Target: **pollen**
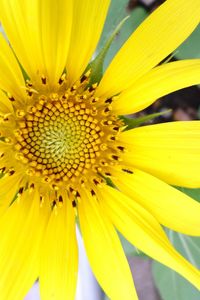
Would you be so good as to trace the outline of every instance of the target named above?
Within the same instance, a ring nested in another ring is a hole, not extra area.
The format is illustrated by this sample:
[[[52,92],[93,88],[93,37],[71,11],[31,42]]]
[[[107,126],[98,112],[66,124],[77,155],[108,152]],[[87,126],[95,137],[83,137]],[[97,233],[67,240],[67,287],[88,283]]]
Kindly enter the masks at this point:
[[[46,78],[41,78],[42,92],[38,91],[33,94],[34,86],[28,82],[27,87],[27,105],[22,107],[14,107],[14,114],[9,116],[1,122],[1,133],[4,139],[11,141],[12,147],[16,161],[11,167],[23,168],[32,181],[42,184],[50,184],[54,187],[64,187],[69,189],[78,190],[78,186],[86,181],[99,182],[108,173],[107,166],[117,164],[120,160],[120,153],[125,149],[117,144],[117,136],[120,128],[124,124],[112,113],[111,99],[100,99],[94,96],[97,85],[88,87],[88,77],[84,76],[77,84],[71,87],[67,87],[67,81],[65,76],[62,76],[56,88],[56,92],[49,92],[48,82]]]

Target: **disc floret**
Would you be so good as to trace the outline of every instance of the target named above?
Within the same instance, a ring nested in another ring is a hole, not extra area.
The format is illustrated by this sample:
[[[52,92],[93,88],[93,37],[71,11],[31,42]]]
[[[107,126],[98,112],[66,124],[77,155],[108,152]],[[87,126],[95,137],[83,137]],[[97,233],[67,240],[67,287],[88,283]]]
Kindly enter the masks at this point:
[[[72,189],[76,189],[81,184],[86,181],[102,180],[103,176],[108,173],[107,169],[109,165],[117,164],[120,159],[120,154],[124,149],[117,144],[117,136],[123,123],[112,113],[112,99],[101,99],[95,96],[96,84],[88,87],[89,77],[84,75],[80,81],[71,87],[67,87],[67,81],[65,76],[61,76],[56,92],[51,92],[48,86],[47,79],[41,77],[42,87],[40,90],[35,89],[29,81],[27,84],[27,90],[28,98],[25,105],[16,105],[12,96],[14,112],[2,120],[1,126],[3,138],[9,139],[14,156],[17,163],[13,162],[13,168],[21,169],[24,168],[26,174],[32,182],[40,185],[47,184],[54,187]]]

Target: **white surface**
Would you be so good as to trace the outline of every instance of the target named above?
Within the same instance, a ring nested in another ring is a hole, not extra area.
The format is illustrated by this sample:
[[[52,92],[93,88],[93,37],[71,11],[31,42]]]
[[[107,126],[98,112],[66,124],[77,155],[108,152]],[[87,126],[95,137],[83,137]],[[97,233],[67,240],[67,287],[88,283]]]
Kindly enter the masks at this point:
[[[82,238],[78,229],[77,230],[77,237],[79,248],[79,265],[78,282],[77,289],[76,300],[101,300],[102,298],[102,293],[98,284],[91,271],[86,255],[83,243]]]

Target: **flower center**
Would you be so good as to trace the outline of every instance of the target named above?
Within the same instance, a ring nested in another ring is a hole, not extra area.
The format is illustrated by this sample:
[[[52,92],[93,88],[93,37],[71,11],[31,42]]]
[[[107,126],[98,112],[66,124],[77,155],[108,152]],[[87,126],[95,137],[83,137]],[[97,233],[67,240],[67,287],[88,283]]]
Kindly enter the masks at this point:
[[[77,85],[70,88],[61,81],[60,87],[56,89],[56,93],[52,93],[48,92],[48,88],[41,88],[42,92],[33,93],[28,90],[29,97],[26,104],[22,107],[13,105],[15,112],[4,118],[1,127],[1,133],[4,140],[12,141],[11,149],[17,162],[8,162],[9,166],[14,169],[18,168],[22,169],[22,162],[24,165],[24,170],[33,182],[42,184],[51,183],[51,185],[70,187],[76,188],[85,181],[95,181],[109,173],[107,167],[117,163],[120,158],[120,154],[124,149],[117,142],[117,136],[120,128],[123,124],[112,112],[110,104],[111,99],[100,99],[95,96],[95,86],[87,88],[88,82],[84,83],[82,79]],[[42,83],[46,86],[46,80]]]
[[[56,101],[48,98],[47,101],[41,100],[36,106],[32,107],[30,112],[26,114],[19,124],[20,131],[16,138],[18,142],[16,146],[20,151],[23,156],[23,160],[28,162],[35,170],[38,174],[47,176],[52,179],[68,181],[67,180],[86,172],[96,161],[99,156],[99,146],[103,132],[99,124],[99,120],[93,116],[94,110],[91,106],[81,102],[77,103],[64,99]]]

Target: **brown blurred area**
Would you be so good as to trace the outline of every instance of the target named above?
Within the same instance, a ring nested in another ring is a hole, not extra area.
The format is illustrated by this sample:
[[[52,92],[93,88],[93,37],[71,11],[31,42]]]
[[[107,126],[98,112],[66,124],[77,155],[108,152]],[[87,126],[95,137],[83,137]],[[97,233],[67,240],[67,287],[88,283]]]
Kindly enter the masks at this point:
[[[132,9],[137,6],[139,5],[143,6],[147,9],[151,11],[152,10],[153,10],[157,7],[162,3],[165,1],[163,0],[130,0],[128,5],[128,9]]]
[[[135,285],[139,300],[161,300],[159,293],[154,284],[153,278],[151,270],[152,261],[150,259],[138,257],[132,257],[130,258],[129,259],[129,265],[130,265],[134,280]]]

